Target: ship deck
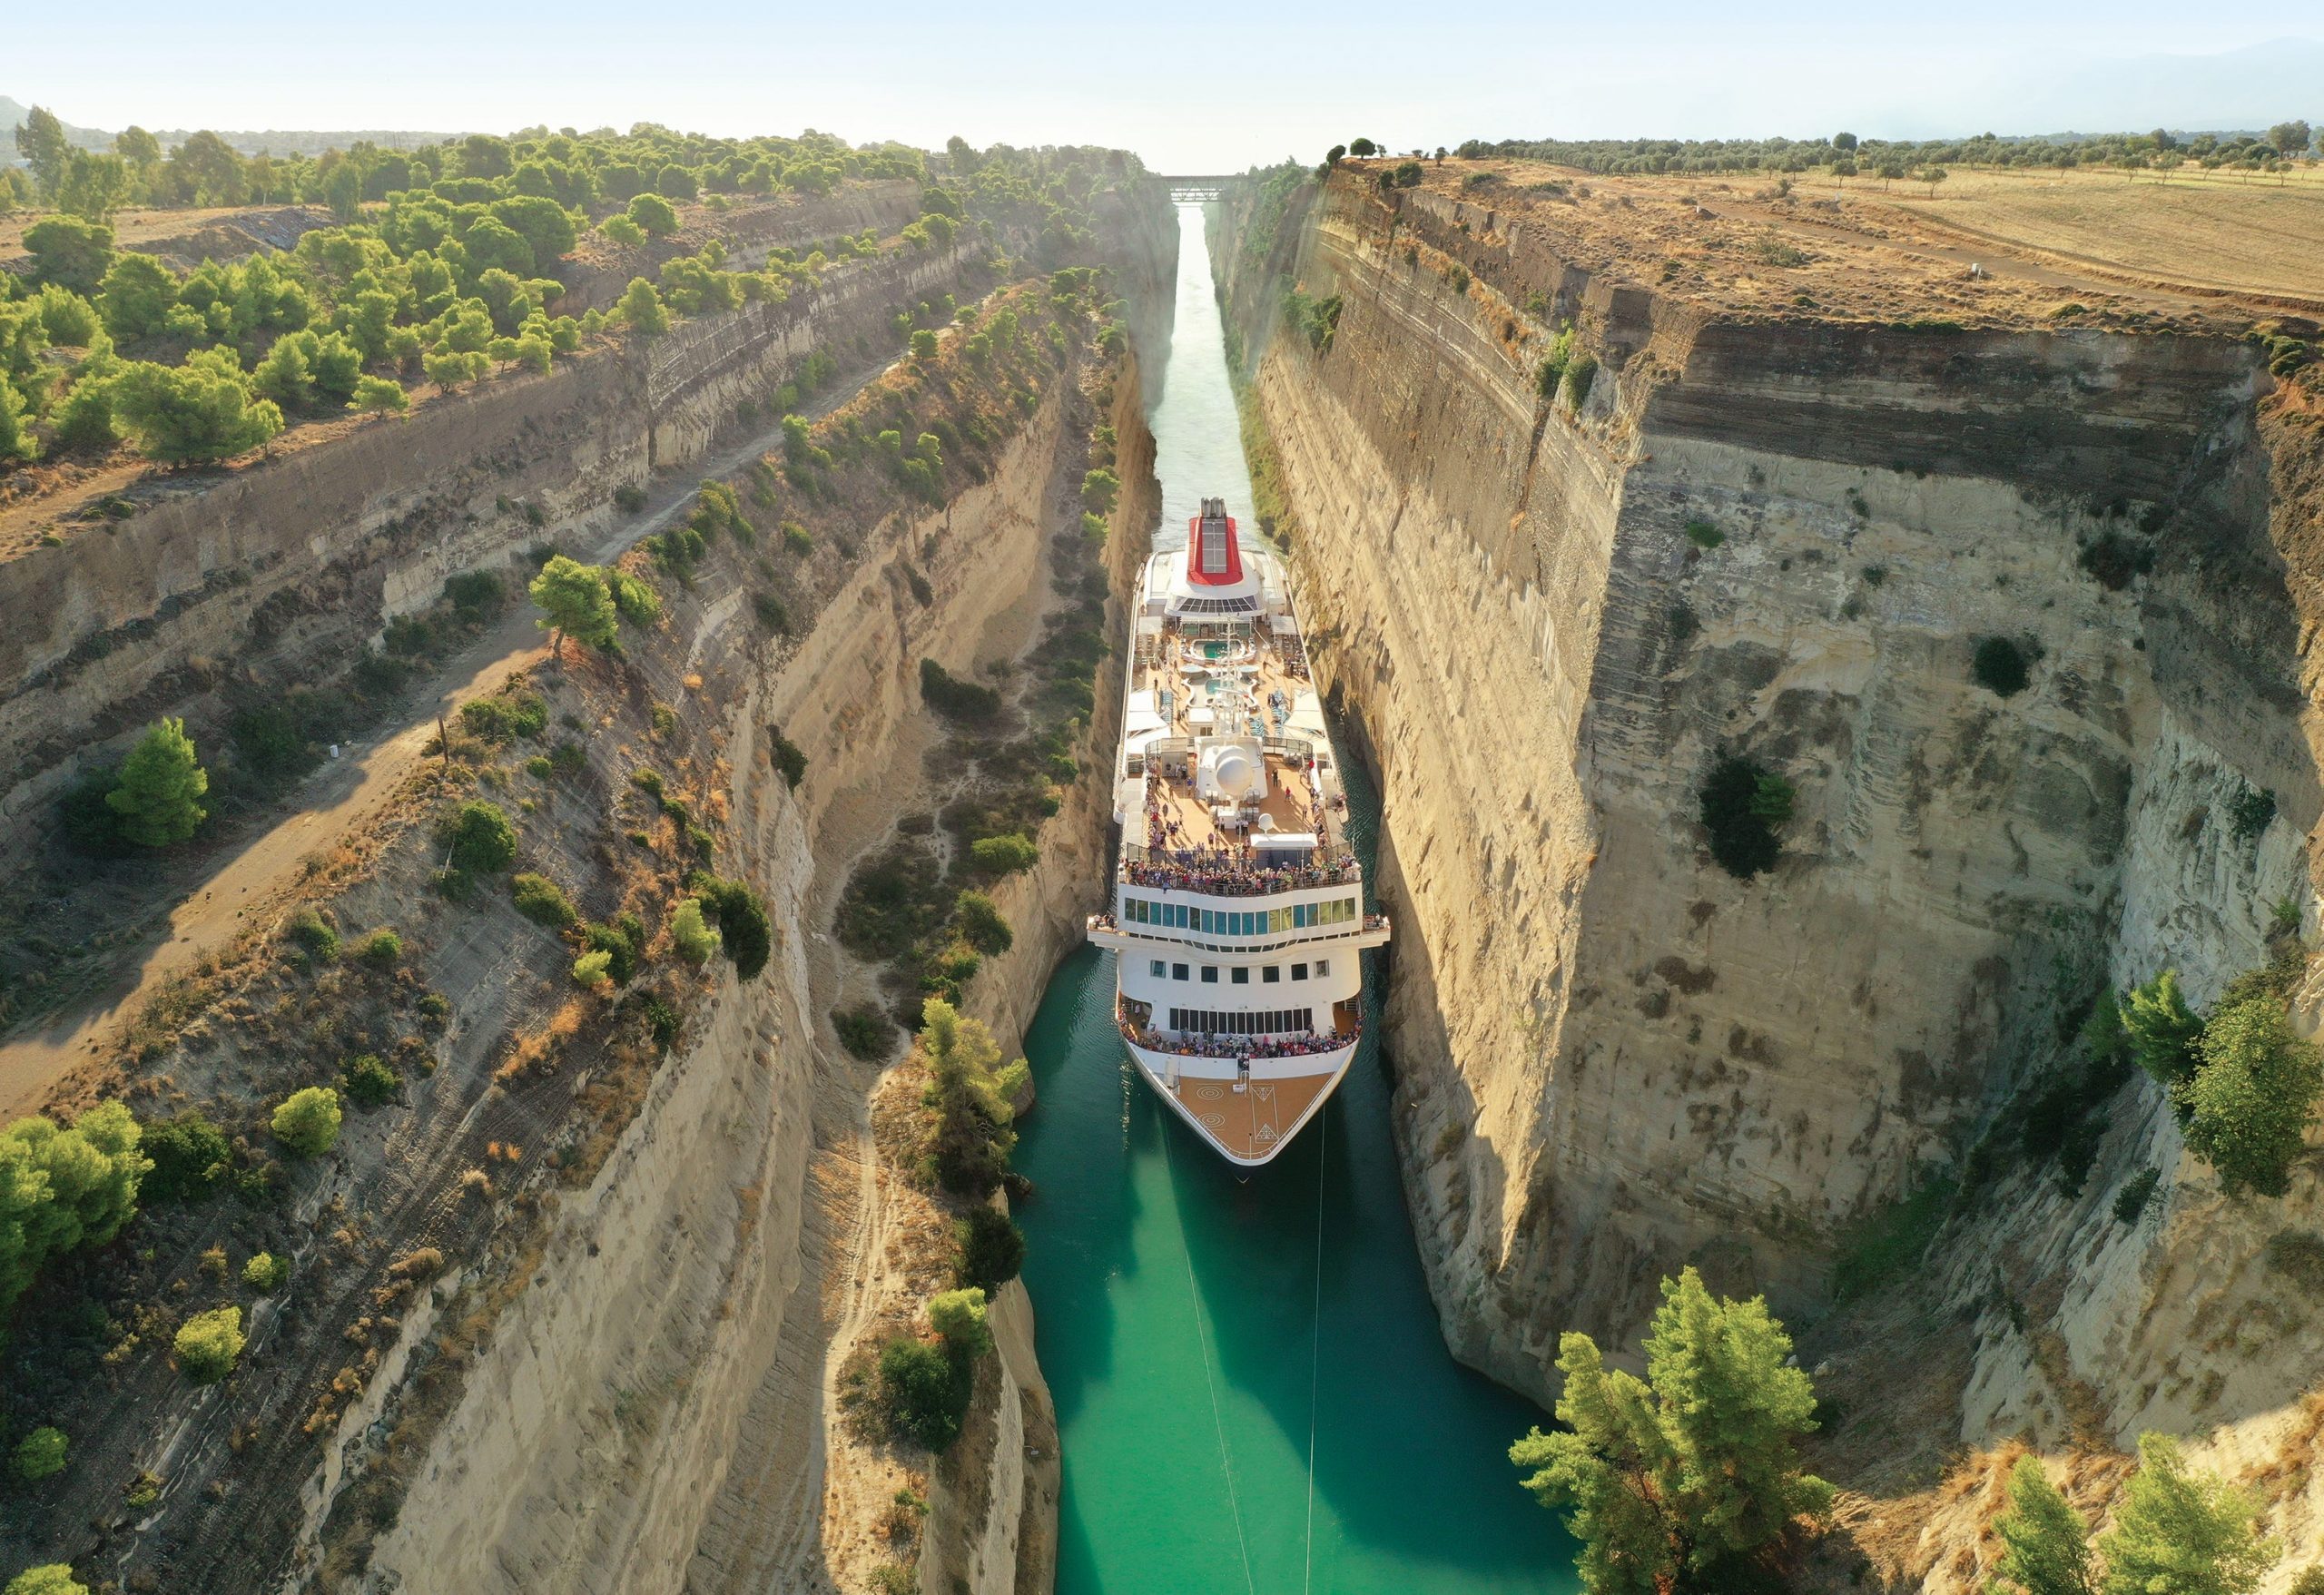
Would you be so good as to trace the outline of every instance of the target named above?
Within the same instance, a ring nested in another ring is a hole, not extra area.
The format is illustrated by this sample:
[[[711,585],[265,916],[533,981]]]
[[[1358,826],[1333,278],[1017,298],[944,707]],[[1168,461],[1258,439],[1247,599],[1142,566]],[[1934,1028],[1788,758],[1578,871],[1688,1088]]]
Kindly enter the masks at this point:
[[[1182,1078],[1175,1088],[1166,1087],[1177,1105],[1231,1156],[1249,1162],[1271,1155],[1301,1122],[1315,1102],[1334,1086],[1338,1069],[1315,1075],[1252,1082],[1238,1091],[1234,1081]]]
[[[1175,622],[1140,641],[1128,690],[1151,694],[1167,739],[1220,735],[1305,740],[1324,754],[1332,751],[1321,724],[1295,722],[1302,694],[1314,693],[1298,634],[1276,635],[1263,614],[1255,618],[1252,647],[1240,664],[1212,655],[1213,643],[1186,635]],[[1125,843],[1158,850],[1203,852],[1244,850],[1246,833],[1222,826],[1209,807],[1196,796],[1190,779],[1164,777],[1149,762],[1144,812],[1126,815]],[[1257,811],[1279,832],[1316,834],[1324,849],[1333,846],[1339,795],[1334,758],[1321,772],[1323,803],[1318,803],[1307,773],[1278,752],[1265,755],[1267,792]]]

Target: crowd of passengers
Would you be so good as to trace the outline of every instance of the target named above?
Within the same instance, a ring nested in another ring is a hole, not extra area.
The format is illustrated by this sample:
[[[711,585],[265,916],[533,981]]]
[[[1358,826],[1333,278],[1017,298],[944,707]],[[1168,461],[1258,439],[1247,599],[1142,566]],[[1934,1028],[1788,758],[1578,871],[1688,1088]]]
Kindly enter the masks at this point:
[[[1145,1049],[1179,1056],[1272,1058],[1324,1053],[1345,1047],[1354,1036],[1325,1037],[1309,1033],[1302,1036],[1264,1037],[1208,1033],[1171,1038],[1158,1031],[1142,1031],[1126,1020],[1119,1026],[1126,1039]]]
[[[1125,877],[1129,884],[1161,890],[1196,891],[1218,895],[1259,895],[1339,884],[1349,877],[1345,864],[1310,864],[1263,867],[1252,861],[1251,850],[1207,849],[1156,850],[1161,856],[1155,861],[1124,863]]]

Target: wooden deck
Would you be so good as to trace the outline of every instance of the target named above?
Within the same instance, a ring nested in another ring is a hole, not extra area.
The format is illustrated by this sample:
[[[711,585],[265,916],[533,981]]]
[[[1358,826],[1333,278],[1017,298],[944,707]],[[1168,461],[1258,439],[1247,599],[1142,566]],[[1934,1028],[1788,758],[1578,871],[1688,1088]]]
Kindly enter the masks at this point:
[[[1333,1086],[1334,1072],[1270,1081],[1252,1081],[1239,1092],[1232,1080],[1181,1078],[1173,1094],[1178,1105],[1232,1156],[1252,1160],[1270,1155],[1300,1122],[1312,1105]]]

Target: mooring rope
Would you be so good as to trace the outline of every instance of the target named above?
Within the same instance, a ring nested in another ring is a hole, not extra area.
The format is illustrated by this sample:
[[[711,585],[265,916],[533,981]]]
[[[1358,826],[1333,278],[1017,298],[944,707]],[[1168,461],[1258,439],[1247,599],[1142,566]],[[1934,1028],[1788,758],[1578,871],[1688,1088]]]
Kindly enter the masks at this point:
[[[1317,1114],[1318,1174],[1315,1198],[1316,1210],[1314,1295],[1311,1330],[1310,1433],[1307,1452],[1307,1490],[1305,1568],[1302,1592],[1312,1592],[1314,1513],[1320,1356],[1321,1274],[1324,1257],[1324,1194],[1328,1125],[1328,1113]]]
[[[1172,1189],[1174,1206],[1181,1216],[1181,1230],[1189,1294],[1210,1401],[1226,1485],[1237,1535],[1238,1546],[1249,1595],[1256,1595],[1256,1583],[1239,1507],[1239,1497],[1225,1432],[1216,1378],[1212,1367],[1188,1237],[1184,1226],[1185,1204],[1177,1199],[1174,1157],[1170,1148],[1174,1127],[1165,1123],[1162,1137],[1167,1169]]]

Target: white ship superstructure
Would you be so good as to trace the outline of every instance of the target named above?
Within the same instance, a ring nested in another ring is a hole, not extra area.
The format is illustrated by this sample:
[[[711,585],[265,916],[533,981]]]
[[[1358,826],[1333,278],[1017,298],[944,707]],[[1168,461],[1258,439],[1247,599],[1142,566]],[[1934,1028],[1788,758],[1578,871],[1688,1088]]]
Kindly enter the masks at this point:
[[[1186,1122],[1233,1164],[1254,1167],[1270,1161],[1319,1110],[1349,1068],[1360,1036],[1361,950],[1388,940],[1386,918],[1364,912],[1361,870],[1344,837],[1345,800],[1284,571],[1271,553],[1244,547],[1221,499],[1205,499],[1185,548],[1154,555],[1140,579],[1115,792],[1121,845],[1113,911],[1091,919],[1090,940],[1118,952],[1118,1024],[1141,1074]]]

